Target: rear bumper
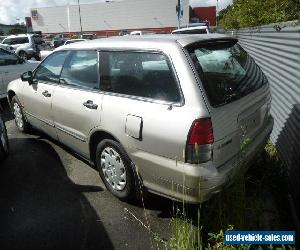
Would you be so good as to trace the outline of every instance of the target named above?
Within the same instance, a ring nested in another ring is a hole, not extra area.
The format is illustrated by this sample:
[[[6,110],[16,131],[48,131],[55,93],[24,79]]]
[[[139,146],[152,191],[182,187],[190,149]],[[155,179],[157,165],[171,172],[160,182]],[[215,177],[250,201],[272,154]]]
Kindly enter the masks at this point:
[[[180,163],[173,160],[164,158],[159,156],[150,155],[144,155],[143,160],[149,161],[148,162],[147,166],[151,165],[151,172],[147,169],[141,167],[141,172],[145,187],[149,189],[150,192],[156,193],[169,198],[190,203],[200,203],[205,201],[215,194],[221,191],[225,185],[227,185],[233,181],[235,176],[250,165],[252,159],[262,151],[269,137],[272,130],[274,121],[272,117],[270,117],[265,126],[256,136],[251,144],[249,144],[245,150],[232,158],[223,165],[217,168],[210,162],[198,165],[194,165],[185,163]],[[143,178],[143,174],[145,174],[148,178]]]

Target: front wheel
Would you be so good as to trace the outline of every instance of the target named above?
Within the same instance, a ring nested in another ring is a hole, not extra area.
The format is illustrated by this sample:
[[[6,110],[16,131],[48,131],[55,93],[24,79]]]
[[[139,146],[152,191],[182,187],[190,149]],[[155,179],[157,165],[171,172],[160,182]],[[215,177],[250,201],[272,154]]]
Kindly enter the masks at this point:
[[[9,151],[9,145],[8,141],[7,130],[5,124],[3,120],[0,115],[0,160],[5,160],[3,159],[7,158]]]
[[[21,104],[16,96],[15,95],[12,99],[11,104],[12,111],[15,119],[15,123],[19,131],[25,133],[29,131],[30,125],[25,118],[24,115]]]
[[[123,148],[119,143],[112,140],[105,139],[98,144],[96,152],[96,164],[99,174],[105,185],[108,190],[114,195],[121,200],[126,201],[131,201],[137,198],[137,192],[140,188],[141,183],[131,161]]]

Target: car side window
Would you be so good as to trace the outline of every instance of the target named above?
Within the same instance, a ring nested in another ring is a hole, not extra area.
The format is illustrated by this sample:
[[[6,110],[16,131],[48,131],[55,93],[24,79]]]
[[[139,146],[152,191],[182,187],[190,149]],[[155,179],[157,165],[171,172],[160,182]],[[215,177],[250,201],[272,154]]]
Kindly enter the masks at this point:
[[[3,50],[0,50],[0,66],[15,65],[19,63],[19,58],[14,54],[7,52]]]
[[[148,98],[173,102],[180,102],[180,94],[177,82],[171,66],[167,57],[161,53],[143,52],[114,51],[110,52],[100,52],[100,90],[105,91],[122,94]]]
[[[65,61],[68,51],[60,51],[50,55],[40,64],[35,72],[34,79],[38,81],[43,81],[53,83],[58,83],[62,67]]]
[[[99,72],[98,65],[98,55],[97,51],[89,50],[84,50],[80,51],[73,51],[66,61],[61,74],[60,83],[63,85],[67,85],[81,88],[86,89],[99,89],[98,72]]]
[[[11,39],[9,38],[7,38],[3,40],[2,43],[3,44],[11,45]]]
[[[16,44],[22,44],[29,43],[29,41],[28,37],[18,37],[20,38],[16,38],[15,43]]]

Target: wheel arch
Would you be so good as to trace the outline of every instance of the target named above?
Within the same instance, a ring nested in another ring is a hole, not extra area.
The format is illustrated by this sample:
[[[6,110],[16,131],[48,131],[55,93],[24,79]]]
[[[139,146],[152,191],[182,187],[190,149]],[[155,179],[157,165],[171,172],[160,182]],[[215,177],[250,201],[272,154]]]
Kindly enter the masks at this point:
[[[97,130],[92,133],[89,140],[89,146],[90,158],[93,163],[95,163],[96,153],[97,146],[99,142],[105,139],[108,139],[113,140],[121,144],[120,142],[115,136],[108,132],[103,130]]]
[[[13,90],[9,90],[7,95],[9,103],[9,106],[11,102],[13,97],[17,95],[16,94]]]

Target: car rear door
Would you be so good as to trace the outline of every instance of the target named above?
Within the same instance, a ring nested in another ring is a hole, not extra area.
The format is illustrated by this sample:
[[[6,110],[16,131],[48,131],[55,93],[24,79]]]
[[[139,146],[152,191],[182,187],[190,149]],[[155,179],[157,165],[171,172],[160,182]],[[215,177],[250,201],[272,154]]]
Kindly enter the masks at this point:
[[[59,140],[71,148],[78,153],[89,158],[88,137],[92,129],[100,125],[100,121],[101,103],[103,95],[99,90],[99,77],[98,54],[97,50],[77,50],[70,53],[65,63],[61,73],[60,83],[55,90],[55,94],[53,98],[52,107],[54,119],[54,123]]]
[[[190,114],[194,111],[182,105],[183,100],[176,75],[168,56],[159,51],[125,51],[102,51],[100,54],[100,89],[105,93],[103,99],[102,105],[101,122],[102,128],[116,137],[121,143],[132,159],[135,164],[140,167],[139,171],[148,176],[151,176],[153,183],[159,176],[168,179],[169,172],[164,169],[154,167],[160,164],[158,156],[173,159],[181,160],[184,150],[187,136],[190,126],[193,121]]]

